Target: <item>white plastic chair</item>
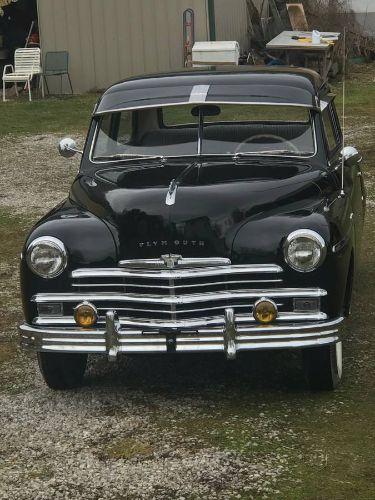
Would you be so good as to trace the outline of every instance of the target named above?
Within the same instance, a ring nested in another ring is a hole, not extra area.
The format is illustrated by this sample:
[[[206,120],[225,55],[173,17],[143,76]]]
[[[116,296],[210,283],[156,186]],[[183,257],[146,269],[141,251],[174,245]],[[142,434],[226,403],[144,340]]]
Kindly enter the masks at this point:
[[[3,72],[3,101],[6,102],[6,82],[14,83],[17,96],[18,96],[17,82],[25,82],[28,89],[29,101],[32,101],[31,88],[31,81],[35,75],[39,75],[39,84],[41,87],[42,93],[42,97],[44,97],[44,87],[42,75],[41,56],[40,48],[23,48],[15,50],[14,65],[5,65]],[[7,72],[9,68],[11,68],[11,72]]]

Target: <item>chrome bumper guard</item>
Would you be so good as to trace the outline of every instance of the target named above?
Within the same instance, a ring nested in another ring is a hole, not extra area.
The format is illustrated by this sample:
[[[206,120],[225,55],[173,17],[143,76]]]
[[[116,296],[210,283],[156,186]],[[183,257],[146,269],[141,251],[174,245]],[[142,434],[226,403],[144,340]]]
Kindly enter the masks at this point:
[[[313,347],[334,343],[339,340],[339,325],[343,321],[342,317],[327,321],[286,322],[282,324],[262,325],[253,322],[237,321],[233,309],[227,308],[221,325],[211,324],[206,319],[189,329],[166,328],[146,329],[137,321],[120,321],[116,312],[111,310],[106,313],[105,328],[87,329],[71,326],[31,326],[27,324],[20,325],[21,339],[21,346],[26,349],[45,352],[98,353],[106,353],[110,360],[116,360],[117,354],[183,352],[223,352],[228,359],[234,359],[238,351]]]

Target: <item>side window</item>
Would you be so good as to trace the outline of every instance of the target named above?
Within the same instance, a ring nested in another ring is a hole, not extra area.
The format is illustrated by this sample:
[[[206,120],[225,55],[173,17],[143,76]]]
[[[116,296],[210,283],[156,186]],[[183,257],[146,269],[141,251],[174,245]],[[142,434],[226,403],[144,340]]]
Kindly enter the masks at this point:
[[[95,149],[95,156],[105,156],[109,154],[115,154],[120,151],[121,146],[128,145],[130,144],[132,136],[132,112],[117,112],[115,113],[107,113],[102,116],[99,123],[99,127]]]
[[[335,125],[333,120],[331,111],[330,106],[327,106],[322,113],[323,124],[329,150],[331,152],[335,150],[339,143],[338,136]]]

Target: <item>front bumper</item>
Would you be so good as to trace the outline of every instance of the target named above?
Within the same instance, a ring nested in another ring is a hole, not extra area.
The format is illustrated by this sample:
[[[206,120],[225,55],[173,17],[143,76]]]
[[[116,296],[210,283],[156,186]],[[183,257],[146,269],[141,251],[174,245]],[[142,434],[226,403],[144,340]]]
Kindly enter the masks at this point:
[[[264,326],[251,322],[237,321],[233,309],[227,308],[223,320],[223,325],[197,324],[193,328],[185,329],[169,328],[147,329],[127,321],[119,320],[115,311],[109,310],[106,315],[106,323],[101,328],[87,329],[71,326],[33,326],[26,324],[20,325],[21,346],[26,349],[41,352],[106,353],[112,361],[117,358],[117,354],[184,352],[223,352],[228,359],[234,359],[239,351],[270,349],[300,348],[331,344],[339,341],[339,327],[343,319],[342,317],[327,321],[291,322]]]

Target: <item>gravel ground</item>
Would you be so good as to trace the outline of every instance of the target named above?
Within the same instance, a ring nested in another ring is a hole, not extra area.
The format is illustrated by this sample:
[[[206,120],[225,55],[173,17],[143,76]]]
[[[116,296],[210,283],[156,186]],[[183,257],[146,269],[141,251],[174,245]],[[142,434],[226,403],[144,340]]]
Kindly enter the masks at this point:
[[[79,167],[79,154],[68,160],[60,156],[57,149],[58,143],[61,137],[51,134],[28,136],[20,138],[8,136],[0,138],[0,149],[1,153],[0,164],[0,206],[9,210],[14,214],[24,216],[32,216],[36,219],[44,214],[67,196],[71,181],[74,177]],[[83,137],[73,137],[79,144],[83,144]]]
[[[266,494],[275,491],[275,484],[284,467],[285,458],[281,456],[267,456],[261,461],[254,463],[233,453],[209,447],[200,439],[186,436],[174,427],[174,419],[182,414],[187,418],[200,413],[204,402],[198,397],[180,397],[176,399],[167,394],[147,394],[147,390],[126,389],[122,386],[116,387],[116,374],[107,374],[107,384],[113,378],[115,385],[88,387],[69,394],[52,393],[42,385],[33,364],[22,363],[18,371],[23,382],[23,392],[17,395],[17,387],[1,397],[1,419],[6,424],[0,431],[1,477],[0,498],[25,499],[80,498],[174,498],[178,491],[177,498],[229,498],[233,492],[246,488]],[[250,424],[265,433],[272,431],[272,420],[267,422],[260,416]],[[98,363],[101,377],[106,369]],[[25,383],[30,385],[29,391],[24,390]],[[95,379],[94,368],[90,378]],[[169,425],[160,425],[167,420]]]
[[[279,498],[279,486],[285,478],[296,488],[301,481],[295,469],[301,461],[312,467],[326,467],[330,451],[325,443],[311,443],[304,452],[300,442],[309,443],[309,432],[305,427],[306,419],[318,404],[312,395],[303,392],[298,360],[283,353],[260,353],[233,364],[225,363],[221,357],[137,358],[123,359],[113,366],[100,357],[91,358],[85,387],[66,393],[50,391],[41,380],[35,361],[18,351],[14,343],[20,318],[20,304],[17,293],[18,279],[18,250],[30,221],[43,214],[64,198],[78,167],[78,159],[67,161],[58,156],[56,149],[57,137],[53,135],[0,139],[0,211],[14,216],[15,228],[7,227],[9,239],[14,232],[13,253],[3,251],[0,266],[0,479],[0,499],[150,499]],[[336,396],[321,399],[318,406],[320,421],[335,425],[335,419],[350,404],[339,391]],[[358,371],[367,359],[358,359]],[[372,134],[373,130],[363,129],[364,134]]]
[[[275,484],[284,467],[286,457],[272,453],[253,462],[232,452],[208,445],[203,439],[186,435],[174,425],[174,417],[199,415],[205,417],[208,409],[200,397],[173,396],[174,384],[167,383],[181,367],[180,360],[169,361],[161,360],[152,363],[149,372],[147,360],[120,361],[120,366],[109,366],[104,360],[92,358],[88,380],[95,385],[71,393],[54,393],[43,384],[34,360],[15,350],[12,343],[3,356],[12,358],[0,365],[2,380],[0,384],[0,473],[0,499],[103,498],[228,498],[240,490],[267,495],[276,490]],[[65,160],[57,152],[58,136],[50,135],[0,138],[0,208],[16,216],[20,226],[29,227],[31,219],[36,220],[65,197],[79,165],[79,158]],[[0,340],[16,339],[20,305],[17,295],[18,279],[18,256],[0,262],[0,275],[4,280],[0,288],[3,318],[12,317],[10,330],[0,332]],[[261,415],[248,422],[249,429],[272,433],[272,420],[265,421]],[[162,394],[148,392],[148,384],[155,384],[155,369],[161,374],[161,384],[167,384]],[[133,387],[126,388],[128,376],[133,372]],[[135,380],[143,377],[143,390],[139,391]],[[182,389],[192,374],[189,370],[186,379],[179,382]],[[189,368],[192,362],[190,357],[183,365]],[[200,358],[193,360],[200,371]],[[203,371],[203,379],[212,377]],[[76,137],[77,142],[82,144],[82,137]],[[99,385],[104,374],[104,386]],[[213,369],[216,362],[209,361]]]

